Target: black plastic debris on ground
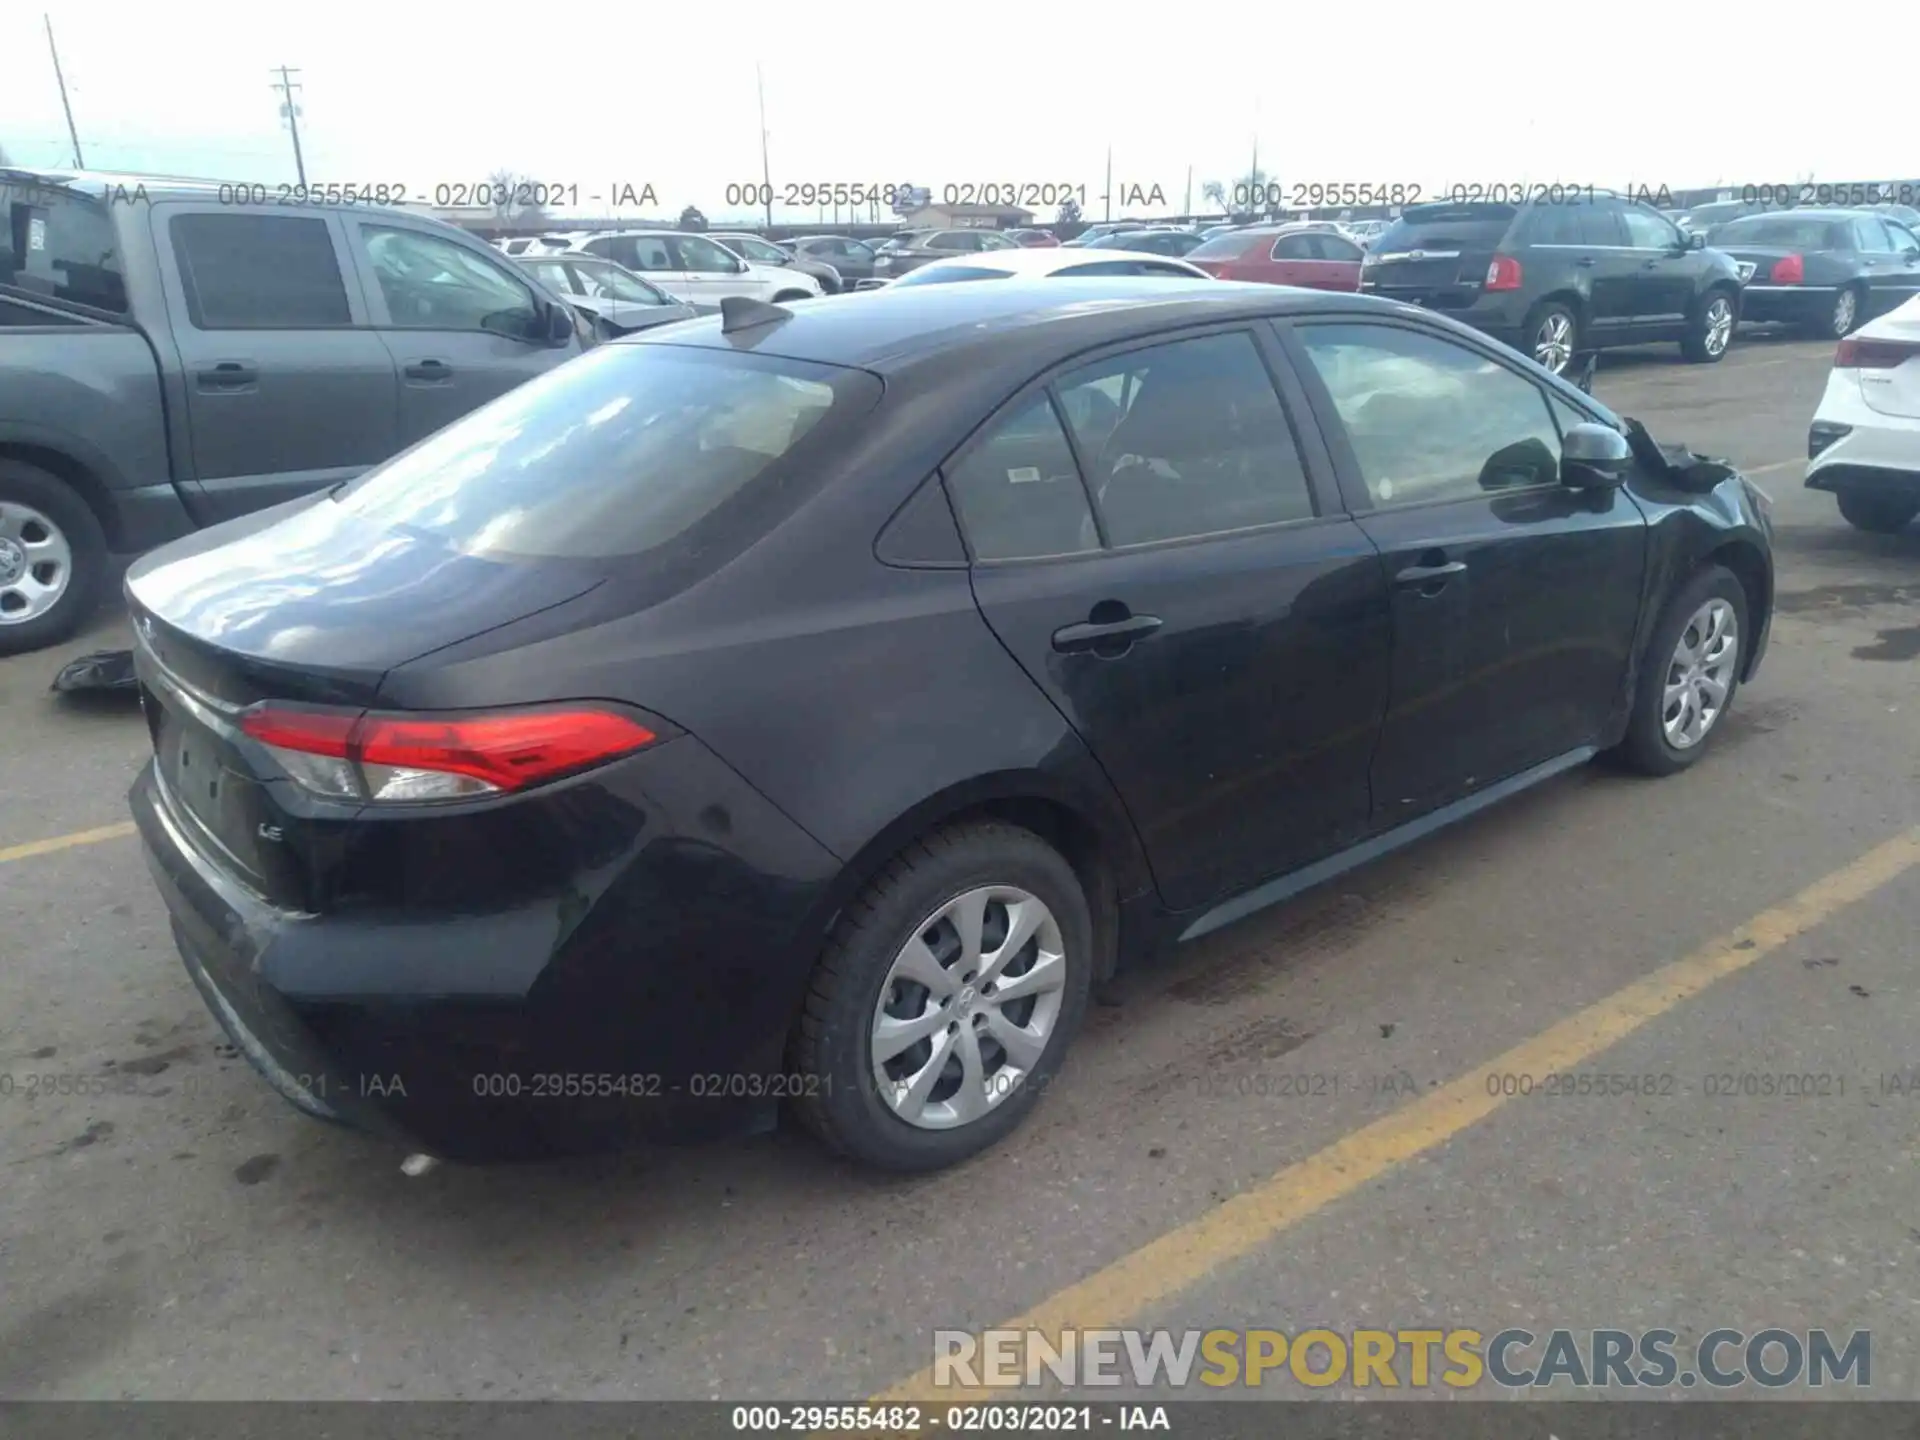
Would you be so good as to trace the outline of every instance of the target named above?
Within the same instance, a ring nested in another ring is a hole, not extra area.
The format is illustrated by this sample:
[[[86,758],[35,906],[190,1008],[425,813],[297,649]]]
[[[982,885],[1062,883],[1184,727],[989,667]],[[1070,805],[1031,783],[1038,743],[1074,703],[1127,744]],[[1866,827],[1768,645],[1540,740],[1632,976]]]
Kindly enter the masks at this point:
[[[79,657],[62,668],[52,683],[51,690],[61,694],[136,694],[138,686],[131,649],[95,652]]]

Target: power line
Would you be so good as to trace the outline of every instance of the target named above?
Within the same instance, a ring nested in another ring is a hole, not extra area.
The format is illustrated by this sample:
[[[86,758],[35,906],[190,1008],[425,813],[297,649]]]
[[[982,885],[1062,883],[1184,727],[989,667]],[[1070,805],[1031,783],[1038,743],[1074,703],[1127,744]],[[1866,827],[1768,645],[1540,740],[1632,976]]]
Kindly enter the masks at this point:
[[[300,108],[293,98],[293,92],[302,88],[298,83],[291,81],[290,75],[301,73],[299,69],[290,69],[284,65],[276,68],[280,79],[271,87],[280,91],[282,95],[281,115],[286,119],[291,134],[298,179],[303,191],[307,187],[297,123]]]

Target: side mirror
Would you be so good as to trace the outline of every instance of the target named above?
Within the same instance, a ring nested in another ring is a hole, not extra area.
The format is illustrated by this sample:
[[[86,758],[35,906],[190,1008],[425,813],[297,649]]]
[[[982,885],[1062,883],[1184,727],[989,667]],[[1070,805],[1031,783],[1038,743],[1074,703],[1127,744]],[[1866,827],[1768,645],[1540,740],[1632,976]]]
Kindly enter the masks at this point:
[[[1690,250],[1701,250],[1707,247],[1707,238],[1704,232],[1694,232],[1684,235],[1686,248]]]
[[[548,303],[545,317],[547,343],[556,347],[568,344],[576,336],[576,324],[574,314],[568,307],[562,304]]]
[[[1564,436],[1559,470],[1561,483],[1569,488],[1598,490],[1617,488],[1624,484],[1632,465],[1632,450],[1626,438],[1611,428],[1595,423],[1581,423],[1570,427]]]

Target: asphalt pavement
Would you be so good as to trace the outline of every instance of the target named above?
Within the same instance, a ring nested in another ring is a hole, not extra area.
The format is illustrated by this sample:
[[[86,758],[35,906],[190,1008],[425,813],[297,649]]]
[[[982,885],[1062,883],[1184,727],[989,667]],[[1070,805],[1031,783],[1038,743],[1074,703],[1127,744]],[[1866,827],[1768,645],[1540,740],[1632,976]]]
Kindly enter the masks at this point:
[[[1012,1320],[1191,1328],[1623,1328],[1872,1330],[1874,1396],[1920,1398],[1920,1184],[1920,1076],[1920,745],[1920,525],[1895,538],[1859,534],[1801,483],[1805,436],[1833,347],[1750,334],[1717,367],[1687,366],[1667,347],[1605,358],[1595,391],[1662,437],[1734,459],[1777,499],[1780,605],[1770,654],[1700,767],[1658,783],[1588,766],[1292,904],[1240,923],[1125,976],[1082,1032],[1060,1083],[1011,1141],[953,1172],[905,1181],[861,1174],[786,1132],[723,1145],[406,1178],[397,1149],[298,1116],[231,1051],[184,975],[126,820],[123,795],[148,747],[139,717],[123,707],[57,704],[45,690],[60,662],[122,635],[111,615],[61,652],[0,661],[0,1264],[0,1396],[99,1398],[851,1398],[924,1386],[935,1332]],[[1518,1070],[1656,1077],[1626,1093],[1498,1093]],[[26,1093],[42,1075],[112,1077],[105,1094]],[[1741,1078],[1793,1075],[1793,1093]]]

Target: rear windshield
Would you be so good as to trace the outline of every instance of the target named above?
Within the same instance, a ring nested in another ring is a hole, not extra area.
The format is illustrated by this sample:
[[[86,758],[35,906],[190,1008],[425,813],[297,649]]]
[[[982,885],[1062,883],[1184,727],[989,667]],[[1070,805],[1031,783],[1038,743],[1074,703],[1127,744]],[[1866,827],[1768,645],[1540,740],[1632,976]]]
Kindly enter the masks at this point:
[[[1210,259],[1228,259],[1237,257],[1257,241],[1263,242],[1269,237],[1251,232],[1230,232],[1205,241],[1189,252],[1185,258],[1195,261]]]
[[[914,271],[894,282],[895,286],[939,284],[964,281],[1011,278],[1011,271],[980,266],[952,265],[943,264]]]
[[[1714,244],[1784,246],[1799,249],[1849,249],[1843,234],[1845,227],[1826,220],[1777,214],[1751,216],[1731,221],[1713,231]]]
[[[1503,239],[1518,212],[1514,205],[1463,203],[1409,207],[1380,237],[1373,248],[1379,253],[1416,249],[1435,250],[1494,247]]]
[[[0,180],[0,279],[2,283],[48,297],[124,314],[128,307],[119,243],[107,203],[50,184]]]
[[[809,462],[878,401],[880,382],[865,372],[743,353],[651,344],[613,344],[596,348],[470,414],[340,491],[337,502],[376,526],[433,534],[464,554],[496,558],[605,558],[736,549],[764,532],[810,488],[823,469]]]

